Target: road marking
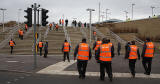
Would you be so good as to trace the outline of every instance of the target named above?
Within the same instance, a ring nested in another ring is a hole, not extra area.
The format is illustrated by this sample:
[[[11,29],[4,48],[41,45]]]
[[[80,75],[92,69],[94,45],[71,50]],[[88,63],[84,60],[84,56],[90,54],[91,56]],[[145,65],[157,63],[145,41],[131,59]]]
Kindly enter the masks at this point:
[[[39,74],[44,74],[59,75],[68,75],[72,76],[75,75],[75,76],[79,75],[78,72],[79,71],[64,71],[64,69],[77,62],[73,60],[72,59],[70,63],[68,62],[59,62],[55,64],[49,66],[37,72]],[[134,77],[139,78],[159,78],[160,80],[160,74],[156,74],[146,75],[142,73],[136,73],[136,76]],[[128,78],[132,77],[130,73],[113,73],[113,76],[117,78]],[[98,76],[99,77],[100,76],[100,72],[86,72],[86,76],[92,76],[97,77]]]
[[[18,61],[5,61],[8,62],[20,62]]]

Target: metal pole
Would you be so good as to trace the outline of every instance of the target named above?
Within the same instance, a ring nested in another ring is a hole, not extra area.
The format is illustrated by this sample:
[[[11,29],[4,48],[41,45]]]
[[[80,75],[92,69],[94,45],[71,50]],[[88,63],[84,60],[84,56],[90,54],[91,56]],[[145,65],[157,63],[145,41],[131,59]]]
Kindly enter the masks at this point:
[[[132,4],[132,21],[133,19],[133,6],[136,4]]]
[[[99,15],[98,22],[100,22],[100,13],[101,9],[100,11],[100,5],[101,5],[99,1]]]
[[[18,28],[20,25],[20,18],[21,12],[19,12],[23,9],[18,9]]]
[[[92,36],[91,27],[91,21],[92,11],[90,9],[90,44],[91,42],[92,37],[91,34]]]
[[[4,31],[4,10],[2,10],[3,14],[3,33]]]
[[[37,56],[36,51],[36,9],[37,11],[36,3],[34,3],[34,70],[37,66],[37,57],[36,54]]]
[[[154,15],[153,11],[154,13],[153,9],[156,7],[152,6],[151,5],[152,13],[152,18]]]
[[[106,9],[106,21],[108,17],[108,10],[110,9]]]

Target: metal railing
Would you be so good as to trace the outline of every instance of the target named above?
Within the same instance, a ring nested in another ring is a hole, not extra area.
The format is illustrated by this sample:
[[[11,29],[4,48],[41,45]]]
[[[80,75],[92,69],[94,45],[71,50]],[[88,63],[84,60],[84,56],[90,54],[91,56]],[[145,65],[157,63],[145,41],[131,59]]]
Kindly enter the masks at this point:
[[[10,30],[9,35],[7,35],[5,36],[5,40],[3,40],[0,44],[0,49],[4,48],[8,43],[11,38],[14,39],[14,36],[13,35],[17,32],[18,28],[19,27],[15,26]]]
[[[71,42],[69,34],[65,26],[63,26],[63,30],[65,34],[65,38],[70,44],[71,47]]]

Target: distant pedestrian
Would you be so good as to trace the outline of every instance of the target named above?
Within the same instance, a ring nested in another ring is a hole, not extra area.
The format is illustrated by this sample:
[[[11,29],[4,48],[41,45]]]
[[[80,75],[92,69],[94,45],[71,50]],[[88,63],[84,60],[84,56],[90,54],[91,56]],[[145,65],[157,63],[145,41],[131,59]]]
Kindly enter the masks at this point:
[[[46,42],[44,46],[44,58],[47,58],[48,50],[48,42]]]
[[[62,22],[60,18],[59,23],[60,26]]]
[[[25,31],[29,30],[28,29],[28,25],[26,23],[25,25]]]
[[[17,44],[11,39],[9,42],[9,45],[11,49],[10,53],[12,54],[14,46]]]
[[[97,40],[93,45],[93,50],[95,50],[95,55],[95,57],[98,49],[102,43],[101,39],[99,38],[97,38]],[[96,59],[96,57],[95,58],[97,61],[98,59]]]
[[[66,19],[65,21],[65,25],[67,28],[68,24],[68,19]]]
[[[62,46],[62,52],[64,53],[63,60],[65,62],[67,56],[68,62],[70,62],[69,55],[71,47],[68,41],[66,40],[65,40]]]
[[[144,44],[142,53],[141,57],[142,55],[142,63],[145,70],[144,74],[149,75],[150,75],[151,71],[152,59],[154,56],[155,48],[153,42],[151,42],[150,38],[147,38],[145,43]]]
[[[58,31],[59,27],[59,25],[57,23],[56,25],[55,28],[56,26],[56,31]]]
[[[86,21],[84,24],[85,29],[87,26]]]
[[[119,41],[118,43],[117,47],[118,45],[117,49],[118,57],[120,55],[121,47],[121,43]]]
[[[127,42],[125,46],[125,57],[127,57],[128,48],[130,44],[130,42]]]
[[[92,56],[90,46],[89,48],[89,44],[85,43],[87,42],[85,38],[81,40],[83,41],[77,45],[74,52],[74,61],[76,59],[76,55],[77,56],[77,66],[79,74],[79,78],[84,79],[86,76],[85,75],[88,62],[88,60],[90,60]],[[77,55],[78,54],[78,57]]]
[[[42,56],[42,52],[43,44],[42,39],[38,44],[38,46],[40,50],[40,56]]]
[[[135,68],[135,64],[137,59],[141,60],[140,59],[140,55],[138,47],[135,45],[135,41],[131,41],[131,45],[129,45],[127,52],[127,54],[125,58],[125,59],[129,59],[129,68],[133,78],[135,77],[135,72],[136,74]]]

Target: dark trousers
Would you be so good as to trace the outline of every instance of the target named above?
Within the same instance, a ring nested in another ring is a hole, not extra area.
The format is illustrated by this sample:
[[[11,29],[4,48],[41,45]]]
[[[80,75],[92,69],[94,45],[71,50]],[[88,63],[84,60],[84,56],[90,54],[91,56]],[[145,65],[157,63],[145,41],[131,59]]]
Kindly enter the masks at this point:
[[[63,61],[65,62],[67,56],[68,62],[70,62],[69,56],[69,52],[64,52]]]
[[[58,31],[58,28],[56,28],[56,31]]]
[[[11,53],[12,55],[13,50],[13,46],[10,46],[11,50],[10,54]]]
[[[88,61],[81,60],[77,60],[77,66],[79,74],[79,77],[81,77],[85,78],[86,69],[88,62]]]
[[[106,70],[106,71],[108,75],[109,78],[111,79],[113,77],[112,72],[112,67],[111,62],[101,62],[100,65],[100,79],[103,80],[104,80],[105,74],[105,68]]]
[[[23,40],[23,35],[20,35],[20,39]]]
[[[48,50],[45,50],[44,54],[44,58],[47,58]]]
[[[152,58],[150,57],[146,58],[148,57],[144,57],[142,61],[143,66],[145,70],[145,74],[146,72],[149,76],[150,75],[152,62]]]
[[[132,75],[135,76],[135,67],[136,59],[129,59],[129,68]]]
[[[42,47],[38,48],[40,49],[40,56],[42,56]]]
[[[120,49],[118,49],[117,51],[118,53],[118,57],[120,54]]]

